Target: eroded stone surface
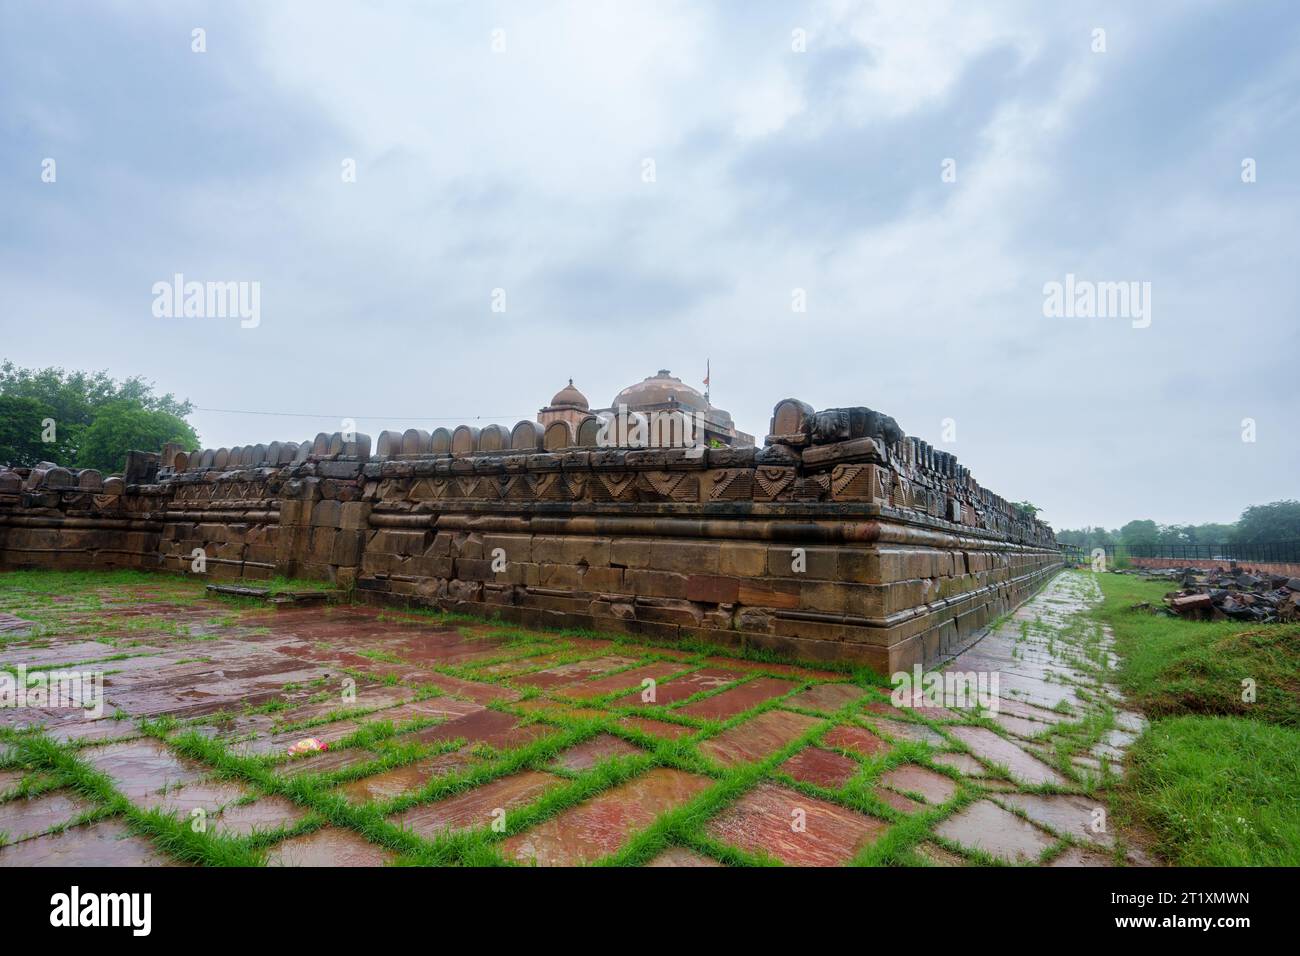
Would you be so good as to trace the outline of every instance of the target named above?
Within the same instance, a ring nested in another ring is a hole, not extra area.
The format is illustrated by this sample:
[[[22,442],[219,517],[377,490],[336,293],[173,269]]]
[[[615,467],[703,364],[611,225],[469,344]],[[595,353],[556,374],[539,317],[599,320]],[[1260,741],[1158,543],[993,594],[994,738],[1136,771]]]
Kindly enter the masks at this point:
[[[203,768],[197,762],[178,757],[165,744],[151,738],[92,748],[81,752],[81,759],[108,776],[116,788],[129,798],[137,799],[167,787],[195,782],[203,776]]]
[[[1007,807],[1017,809],[1034,821],[1056,833],[1108,847],[1114,845],[1114,836],[1106,828],[1106,805],[1102,802],[1081,796],[1008,793],[998,798],[998,802]]]
[[[215,822],[215,831],[233,836],[247,836],[255,832],[263,832],[292,827],[307,816],[307,810],[294,804],[282,797],[272,795],[262,797],[251,803],[225,807]]]
[[[825,683],[815,685],[784,701],[786,706],[826,713],[832,713],[861,700],[868,692],[857,685],[845,683]]]
[[[1021,748],[986,728],[961,726],[951,727],[950,732],[983,760],[1006,767],[1014,779],[1026,784],[1035,785],[1046,783],[1064,785],[1068,782],[1056,771]]]
[[[826,746],[855,751],[865,756],[873,756],[885,753],[891,749],[889,744],[871,732],[858,727],[846,725],[839,725],[832,728],[821,737]]]
[[[462,769],[478,761],[464,750],[450,753],[437,755],[367,777],[340,785],[337,791],[352,803],[364,803],[376,800],[388,800],[421,789],[433,778]]]
[[[843,807],[770,783],[761,783],[708,823],[707,830],[711,836],[753,854],[766,854],[793,866],[829,866],[846,864],[864,847],[874,842],[887,828],[887,824]]]

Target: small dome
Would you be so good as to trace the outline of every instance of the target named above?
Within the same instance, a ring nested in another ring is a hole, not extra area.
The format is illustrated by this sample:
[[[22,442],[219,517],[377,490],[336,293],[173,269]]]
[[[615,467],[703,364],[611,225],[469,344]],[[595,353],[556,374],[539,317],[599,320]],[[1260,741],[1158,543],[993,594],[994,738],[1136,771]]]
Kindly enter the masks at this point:
[[[555,394],[551,402],[551,407],[566,405],[576,406],[584,410],[590,409],[587,398],[573,385],[573,380],[569,379],[568,385]]]
[[[703,394],[670,374],[668,370],[660,369],[655,376],[648,377],[641,382],[623,389],[613,400],[612,407],[616,409],[621,404],[633,409],[648,406],[669,404],[673,402],[690,409],[698,411],[706,411],[711,407]]]

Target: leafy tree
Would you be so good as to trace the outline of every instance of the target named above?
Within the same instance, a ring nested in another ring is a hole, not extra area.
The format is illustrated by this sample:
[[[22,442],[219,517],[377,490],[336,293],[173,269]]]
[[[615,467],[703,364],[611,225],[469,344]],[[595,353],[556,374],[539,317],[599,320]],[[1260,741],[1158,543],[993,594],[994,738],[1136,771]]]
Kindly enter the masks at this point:
[[[78,467],[98,469],[107,472],[123,470],[127,451],[132,449],[149,450],[161,449],[166,442],[177,442],[186,448],[197,447],[198,439],[192,427],[182,419],[166,411],[149,410],[133,400],[117,399],[100,408],[92,424],[85,430],[78,453]]]
[[[26,369],[7,361],[0,365],[0,461],[16,465],[30,465],[41,460],[118,470],[129,448],[157,451],[162,445],[153,441],[154,434],[166,434],[192,448],[198,444],[194,431],[183,420],[192,412],[192,403],[176,399],[172,394],[155,395],[153,384],[136,375],[119,382],[104,371],[89,373],[56,368]],[[125,403],[95,435],[96,446],[91,450],[85,448],[92,428],[102,413],[120,403]],[[132,440],[111,450],[104,444],[113,433]],[[42,440],[48,432],[40,422],[53,418],[55,442],[47,443]],[[126,415],[127,408],[150,414],[144,418]],[[33,429],[33,414],[39,415],[37,428]],[[130,427],[123,427],[127,418],[133,421]]]
[[[1244,510],[1236,526],[1236,532],[1232,539],[1233,543],[1248,544],[1300,540],[1300,500],[1281,500],[1262,505],[1253,505]]]
[[[69,448],[57,441],[50,443],[43,440],[49,432],[44,424],[53,417],[50,407],[35,399],[0,394],[0,465],[31,466],[42,460],[68,460]],[[61,437],[55,428],[55,437]]]
[[[1130,521],[1120,529],[1120,538],[1123,544],[1128,547],[1153,547],[1159,543],[1160,535],[1159,528],[1152,519]]]

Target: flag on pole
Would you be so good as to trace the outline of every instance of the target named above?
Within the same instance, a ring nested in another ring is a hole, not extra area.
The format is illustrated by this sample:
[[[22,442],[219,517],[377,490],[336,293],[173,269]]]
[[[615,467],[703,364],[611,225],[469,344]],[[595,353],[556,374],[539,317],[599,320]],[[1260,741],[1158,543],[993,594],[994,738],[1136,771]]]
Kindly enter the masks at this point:
[[[706,359],[706,376],[702,383],[707,387],[710,383],[710,375],[709,360]]]

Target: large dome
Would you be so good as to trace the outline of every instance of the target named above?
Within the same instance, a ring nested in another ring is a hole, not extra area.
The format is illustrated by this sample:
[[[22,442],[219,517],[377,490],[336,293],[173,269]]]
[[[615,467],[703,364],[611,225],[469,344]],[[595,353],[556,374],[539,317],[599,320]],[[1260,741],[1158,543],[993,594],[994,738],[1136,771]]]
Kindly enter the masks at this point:
[[[555,394],[551,401],[551,407],[573,405],[585,410],[589,409],[589,404],[587,398],[572,384],[574,380],[570,379],[568,385]]]
[[[648,377],[639,383],[626,387],[615,396],[612,406],[615,410],[621,404],[633,409],[647,406],[666,405],[675,401],[677,404],[696,411],[707,411],[711,406],[700,392],[671,375],[669,371],[660,369],[655,376]]]

